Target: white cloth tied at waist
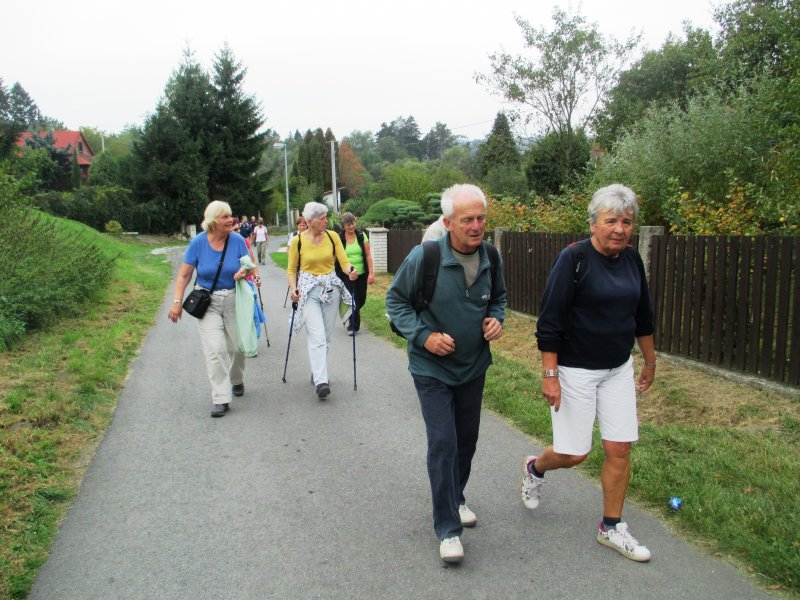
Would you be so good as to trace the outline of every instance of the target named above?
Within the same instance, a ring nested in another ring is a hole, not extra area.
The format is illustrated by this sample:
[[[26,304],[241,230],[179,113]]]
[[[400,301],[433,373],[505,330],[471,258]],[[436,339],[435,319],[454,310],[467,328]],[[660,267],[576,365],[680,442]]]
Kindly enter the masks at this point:
[[[339,289],[341,297],[341,302],[348,305],[352,304],[352,296],[340,278],[336,275],[335,271],[321,275],[316,275],[303,271],[299,271],[297,287],[300,294],[298,305],[297,313],[295,317],[295,333],[298,333],[305,323],[304,316],[304,309],[308,293],[314,288],[318,286],[323,287],[318,299],[322,303],[331,303],[331,293],[333,286]]]

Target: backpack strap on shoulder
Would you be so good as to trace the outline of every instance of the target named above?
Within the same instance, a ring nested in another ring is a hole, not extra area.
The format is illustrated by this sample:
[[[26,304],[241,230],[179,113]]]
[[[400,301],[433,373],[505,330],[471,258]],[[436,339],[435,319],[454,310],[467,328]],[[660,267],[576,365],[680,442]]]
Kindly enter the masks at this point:
[[[328,231],[327,229],[325,230],[328,238],[332,246],[332,250],[335,258],[335,244],[331,235],[330,231]]]
[[[496,278],[500,265],[500,255],[498,249],[492,244],[485,242],[481,242],[487,254],[490,263],[492,292],[492,297],[495,297],[496,282]]]
[[[572,261],[573,284],[577,286],[580,280],[581,275],[585,269],[585,265],[586,259],[581,242],[573,242],[568,247]]]
[[[302,236],[302,232],[298,231],[297,236],[298,242],[297,246],[298,256],[297,273],[299,276],[301,261],[301,254]]]
[[[440,255],[440,248],[437,241],[427,241],[422,244],[423,250],[423,272],[422,291],[423,309],[429,305],[432,299],[436,284],[441,256]]]

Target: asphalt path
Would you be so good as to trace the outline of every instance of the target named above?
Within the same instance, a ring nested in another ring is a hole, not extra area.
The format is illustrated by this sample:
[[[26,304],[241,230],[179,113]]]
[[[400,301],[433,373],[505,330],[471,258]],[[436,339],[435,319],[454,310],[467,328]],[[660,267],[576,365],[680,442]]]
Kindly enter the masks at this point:
[[[549,473],[540,508],[530,512],[523,507],[519,493],[523,457],[542,448],[497,416],[484,410],[479,444],[467,493],[468,504],[478,515],[478,526],[463,533],[466,558],[459,566],[444,566],[433,531],[425,458],[425,432],[404,352],[362,330],[357,339],[358,391],[353,390],[352,341],[341,326],[335,329],[329,363],[332,394],[326,402],[317,401],[310,379],[304,331],[292,338],[286,384],[281,383],[291,310],[283,307],[286,288],[284,273],[272,264],[262,268],[262,290],[271,347],[261,337],[258,357],[247,360],[246,391],[224,418],[212,419],[210,396],[196,324],[188,315],[175,326],[167,318],[172,288],[127,378],[111,424],[90,465],[75,502],[66,515],[29,597],[35,599],[301,599],[664,598],[766,598],[733,566],[701,553],[673,535],[651,515],[628,503],[624,514],[633,532],[654,554],[646,565],[633,562],[594,541],[601,503],[600,487],[573,470]]]

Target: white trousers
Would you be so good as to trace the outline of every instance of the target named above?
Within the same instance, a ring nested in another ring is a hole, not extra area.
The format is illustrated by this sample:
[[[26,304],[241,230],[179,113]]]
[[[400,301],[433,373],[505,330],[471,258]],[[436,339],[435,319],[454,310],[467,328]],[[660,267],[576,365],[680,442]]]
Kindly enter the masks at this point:
[[[217,404],[225,404],[232,400],[232,385],[243,383],[245,363],[244,353],[239,350],[235,308],[235,290],[222,290],[213,292],[210,305],[203,318],[197,321],[204,353],[208,377],[212,388],[212,403]]]
[[[327,367],[327,358],[330,346],[330,338],[339,316],[338,310],[340,302],[340,292],[335,286],[328,295],[330,301],[326,303],[319,302],[319,295],[322,291],[321,286],[316,286],[308,292],[304,309],[305,324],[307,331],[308,353],[314,384],[329,383]]]

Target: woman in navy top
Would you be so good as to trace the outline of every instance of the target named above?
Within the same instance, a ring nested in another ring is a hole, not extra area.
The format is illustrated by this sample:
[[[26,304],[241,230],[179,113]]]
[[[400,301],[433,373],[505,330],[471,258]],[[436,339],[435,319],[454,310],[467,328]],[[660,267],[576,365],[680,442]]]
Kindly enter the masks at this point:
[[[591,237],[562,251],[546,283],[536,334],[542,357],[542,394],[551,406],[553,444],[539,456],[526,458],[522,488],[522,501],[529,510],[538,507],[545,472],[575,466],[585,459],[591,448],[594,421],[598,421],[605,457],[602,470],[603,512],[596,534],[597,541],[636,561],[648,561],[651,553],[632,536],[621,516],[630,475],[632,443],[638,440],[636,391],[644,392],[651,386],[655,374],[654,321],[647,282],[641,258],[629,245],[638,211],[638,201],[633,191],[618,183],[596,191],[588,208]],[[639,376],[635,377],[631,352],[634,342],[638,343],[644,361]]]

